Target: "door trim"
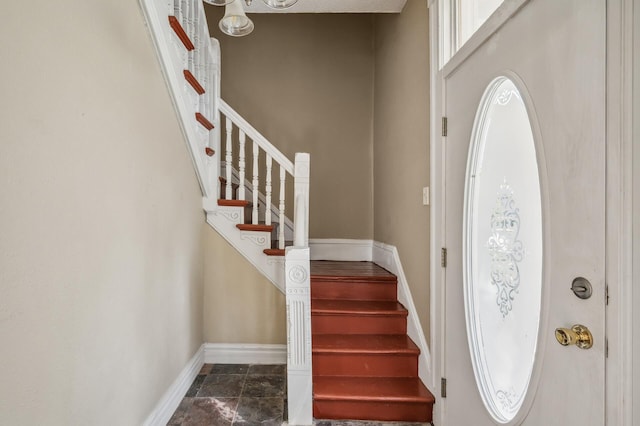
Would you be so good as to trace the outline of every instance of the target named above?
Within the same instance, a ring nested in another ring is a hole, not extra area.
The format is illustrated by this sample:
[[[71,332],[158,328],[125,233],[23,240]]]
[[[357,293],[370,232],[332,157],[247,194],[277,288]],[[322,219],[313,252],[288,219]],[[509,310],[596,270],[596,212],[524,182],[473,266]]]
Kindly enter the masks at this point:
[[[633,23],[633,0],[607,0],[607,55],[606,180],[606,281],[609,287],[609,303],[606,314],[606,327],[609,355],[606,361],[605,408],[607,425],[633,425],[633,381],[632,377],[633,319],[633,278],[632,143],[632,131]],[[431,236],[430,313],[433,382],[431,386],[440,395],[440,379],[445,366],[443,338],[445,332],[444,315],[444,293],[445,269],[440,266],[439,254],[444,244],[445,215],[444,210],[446,194],[444,160],[446,137],[441,136],[439,126],[432,124],[430,131],[430,171],[432,206],[430,229]],[[491,17],[449,62],[440,69],[441,47],[450,45],[451,33],[456,30],[447,24],[445,29],[440,23],[451,23],[450,16],[445,16],[439,1],[431,0],[429,4],[430,20],[430,89],[431,123],[440,123],[444,104],[444,77],[455,68],[518,10],[527,0],[508,0],[497,10],[508,9],[512,12],[499,18]],[[443,425],[442,403],[434,406],[434,425]]]
[[[633,0],[608,0],[607,5],[607,125],[606,164],[607,193],[606,218],[606,281],[609,287],[609,303],[606,314],[606,326],[609,354],[606,364],[606,420],[609,425],[633,425],[632,401],[633,295],[632,291],[633,245],[632,222],[632,128],[633,24]]]

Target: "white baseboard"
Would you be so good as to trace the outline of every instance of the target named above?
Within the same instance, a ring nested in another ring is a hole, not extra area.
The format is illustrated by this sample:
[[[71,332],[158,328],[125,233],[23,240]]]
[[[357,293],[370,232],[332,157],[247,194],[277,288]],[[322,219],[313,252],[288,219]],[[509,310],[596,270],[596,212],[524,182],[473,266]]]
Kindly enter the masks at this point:
[[[235,364],[287,364],[287,349],[286,345],[270,344],[236,344],[204,343],[204,362],[208,364],[212,363]]]
[[[144,426],[163,426],[167,424],[204,364],[204,345],[202,345],[188,362],[175,380],[161,398],[156,406],[143,423]]]
[[[372,261],[372,256],[373,240],[335,239],[310,239],[309,243],[311,254],[311,260],[357,261]]]
[[[407,333],[420,349],[419,364],[419,375],[424,384],[433,389],[434,379],[431,366],[432,361],[428,345],[421,325],[418,316],[408,283],[401,264],[397,248],[393,246],[378,242],[373,242],[372,261],[397,276],[398,280],[398,301],[408,310]]]
[[[286,345],[238,344],[229,344],[205,343],[200,347],[162,397],[143,423],[144,426],[165,426],[170,419],[201,369],[205,363],[246,364],[287,364],[287,350]]]

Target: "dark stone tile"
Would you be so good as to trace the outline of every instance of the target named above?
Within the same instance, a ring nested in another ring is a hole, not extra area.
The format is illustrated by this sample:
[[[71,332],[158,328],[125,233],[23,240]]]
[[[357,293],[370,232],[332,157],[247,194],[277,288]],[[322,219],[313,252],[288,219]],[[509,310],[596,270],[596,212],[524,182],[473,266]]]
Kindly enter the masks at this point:
[[[280,426],[283,421],[283,416],[284,404],[282,398],[260,398],[242,397],[239,402],[235,419],[233,425],[238,425],[249,426],[253,425],[274,426]]]
[[[240,397],[241,395],[244,383],[245,377],[244,375],[210,375],[205,378],[197,394],[197,397]]]
[[[344,420],[314,420],[314,426],[429,426],[429,423],[396,422],[388,422],[366,421]]]
[[[249,364],[214,364],[211,369],[209,374],[246,374],[249,369]]]
[[[201,386],[207,376],[205,375],[198,375],[195,379],[190,388],[185,395],[185,397],[195,397]]]
[[[324,420],[320,421],[313,422],[315,426],[382,426],[382,423],[369,421],[364,421],[342,420]]]
[[[180,426],[183,422],[188,411],[191,407],[193,403],[193,398],[188,398],[184,397],[178,407],[171,418],[167,424],[167,426]]]
[[[251,365],[248,372],[249,375],[286,375],[286,364],[274,365],[261,365],[255,364],[257,365]]]
[[[244,397],[277,397],[284,398],[285,394],[285,387],[286,379],[284,376],[270,375],[247,375],[242,395]]]
[[[199,373],[199,375],[206,375],[210,374],[213,367],[213,364],[204,364],[201,369]]]
[[[230,426],[233,421],[238,403],[238,398],[193,398],[191,406],[184,417],[181,426],[207,426],[211,425],[222,426]]]

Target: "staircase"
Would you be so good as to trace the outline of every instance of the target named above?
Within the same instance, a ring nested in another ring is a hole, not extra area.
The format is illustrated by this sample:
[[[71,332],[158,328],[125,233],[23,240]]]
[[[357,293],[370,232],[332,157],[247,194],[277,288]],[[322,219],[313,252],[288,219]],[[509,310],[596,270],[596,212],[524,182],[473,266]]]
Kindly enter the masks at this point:
[[[418,377],[418,358],[420,351],[416,345],[407,335],[407,311],[397,300],[397,277],[371,262],[349,262],[311,261],[311,295],[314,401],[313,408],[314,417],[320,419],[345,419],[424,422],[430,422],[432,418],[432,409],[435,399]]]
[[[428,368],[425,356],[407,335],[407,331],[427,352],[427,347],[414,308],[407,328],[407,311],[398,298],[407,306],[414,306],[400,268],[395,270],[401,278],[400,290],[394,275],[371,263],[345,262],[319,262],[311,271],[309,240],[309,154],[298,152],[292,162],[220,97],[220,50],[217,40],[210,38],[202,0],[140,0],[201,187],[206,221],[286,296],[288,421],[290,425],[312,425],[313,417],[331,419],[361,419],[430,422],[433,398],[418,377],[419,356],[421,373]],[[390,260],[386,255],[381,264]]]

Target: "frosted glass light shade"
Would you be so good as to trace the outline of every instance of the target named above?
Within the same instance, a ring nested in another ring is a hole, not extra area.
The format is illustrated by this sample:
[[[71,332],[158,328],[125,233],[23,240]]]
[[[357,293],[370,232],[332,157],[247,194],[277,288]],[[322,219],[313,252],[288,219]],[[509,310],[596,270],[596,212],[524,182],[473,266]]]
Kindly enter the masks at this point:
[[[216,6],[226,6],[226,5],[231,3],[235,1],[233,0],[203,0],[204,2],[205,3],[210,4]]]
[[[294,5],[299,0],[263,0],[264,3],[268,6],[274,9],[283,9],[288,8]]]
[[[242,1],[238,0],[239,1],[234,1],[226,6],[225,14],[219,23],[219,27],[225,34],[236,37],[244,36],[250,34],[254,28],[254,23],[246,15],[242,6]]]

